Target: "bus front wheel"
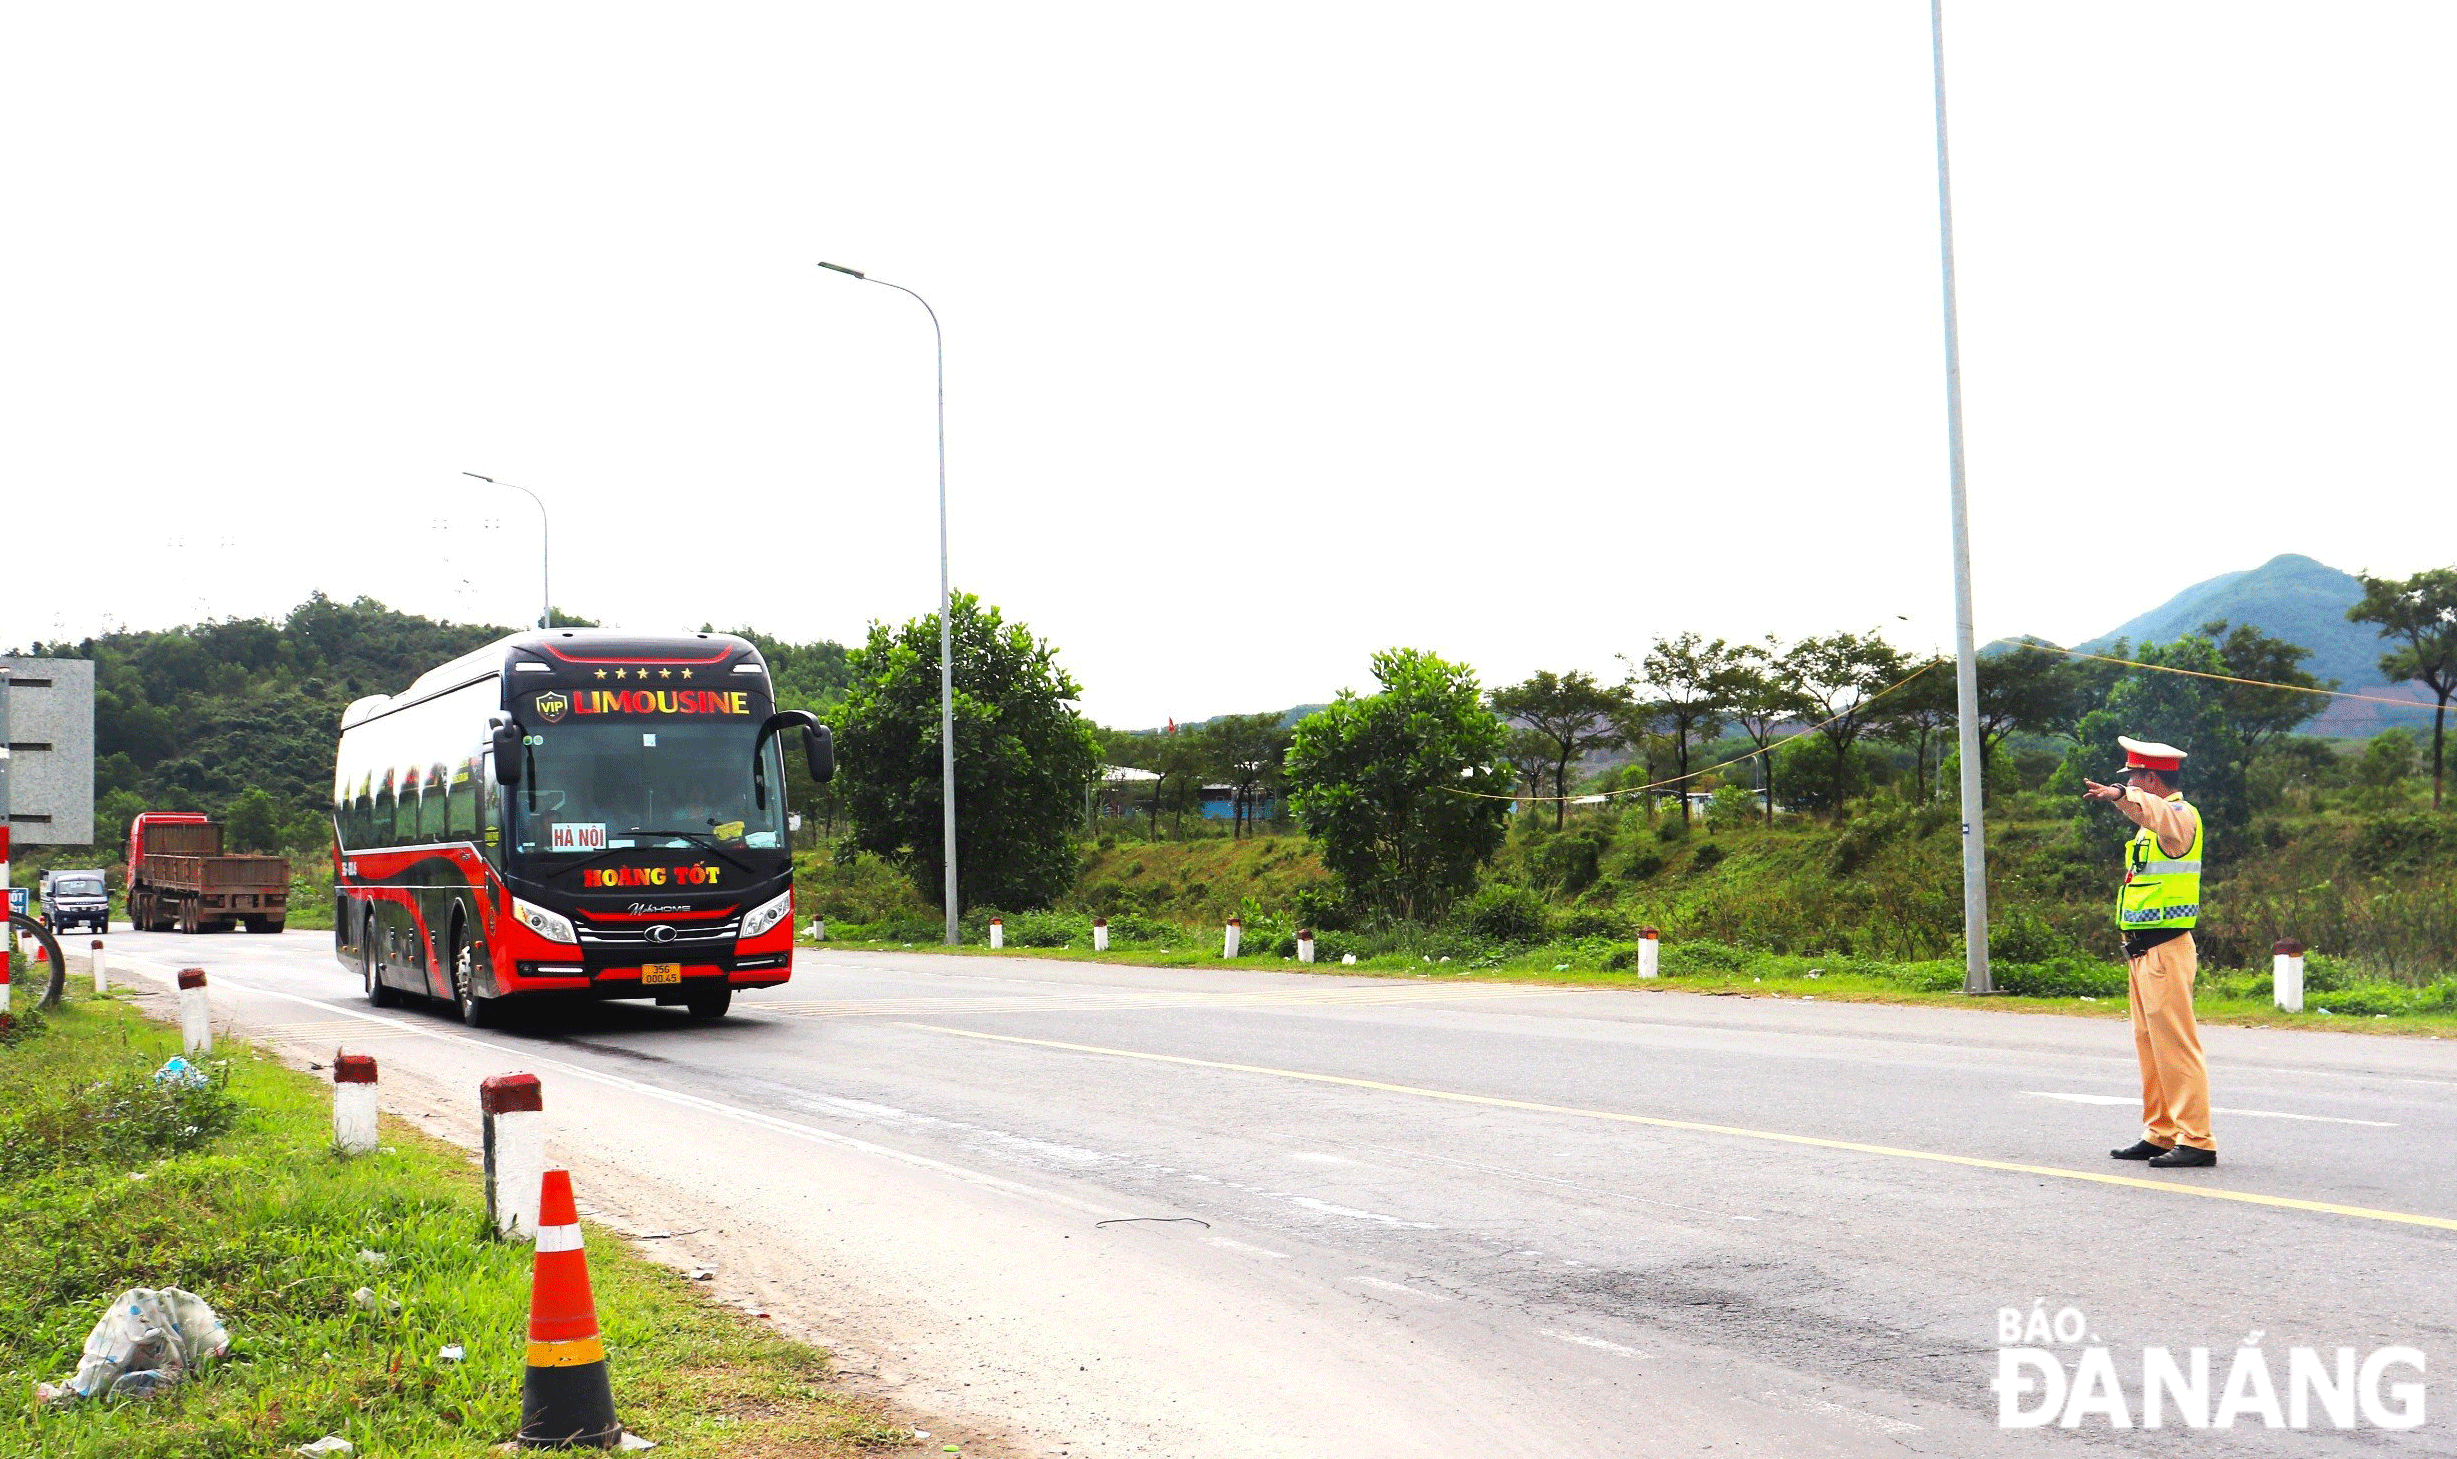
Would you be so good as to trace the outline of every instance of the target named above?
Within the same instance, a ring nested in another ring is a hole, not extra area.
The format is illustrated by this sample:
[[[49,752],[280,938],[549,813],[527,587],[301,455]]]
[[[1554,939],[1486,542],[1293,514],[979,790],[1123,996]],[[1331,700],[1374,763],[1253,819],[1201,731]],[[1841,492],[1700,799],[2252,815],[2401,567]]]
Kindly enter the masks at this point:
[[[714,1019],[723,1017],[729,1011],[732,994],[730,986],[705,992],[694,993],[687,998],[684,1005],[689,1015],[696,1019]]]
[[[453,986],[457,1011],[465,1025],[474,1028],[490,1027],[497,1019],[493,1000],[479,996],[476,990],[475,961],[475,948],[465,944],[458,947],[453,960]]]

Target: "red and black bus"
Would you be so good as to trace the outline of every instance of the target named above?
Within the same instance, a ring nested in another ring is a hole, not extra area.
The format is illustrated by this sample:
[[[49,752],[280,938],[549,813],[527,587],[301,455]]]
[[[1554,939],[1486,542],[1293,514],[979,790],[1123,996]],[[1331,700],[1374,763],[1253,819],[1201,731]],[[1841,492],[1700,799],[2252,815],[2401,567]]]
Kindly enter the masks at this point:
[[[336,952],[378,1007],[406,994],[453,1002],[466,1022],[482,1026],[506,998],[653,998],[709,1019],[723,1015],[736,989],[782,985],[790,975],[793,921],[783,737],[794,731],[814,779],[833,774],[832,737],[807,711],[776,711],[768,669],[754,645],[724,634],[653,636],[619,630],[559,629],[516,634],[422,675],[404,694],[356,700],[343,715],[334,788]]]

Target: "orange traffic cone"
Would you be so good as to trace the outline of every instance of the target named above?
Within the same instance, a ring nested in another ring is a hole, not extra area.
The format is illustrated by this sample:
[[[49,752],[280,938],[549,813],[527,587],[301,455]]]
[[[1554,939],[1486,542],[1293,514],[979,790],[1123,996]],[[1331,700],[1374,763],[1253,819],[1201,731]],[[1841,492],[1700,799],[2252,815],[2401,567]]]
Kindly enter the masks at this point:
[[[622,1440],[623,1428],[616,1418],[569,1173],[552,1168],[544,1173],[537,1216],[532,1298],[520,1446],[533,1448],[614,1447]]]

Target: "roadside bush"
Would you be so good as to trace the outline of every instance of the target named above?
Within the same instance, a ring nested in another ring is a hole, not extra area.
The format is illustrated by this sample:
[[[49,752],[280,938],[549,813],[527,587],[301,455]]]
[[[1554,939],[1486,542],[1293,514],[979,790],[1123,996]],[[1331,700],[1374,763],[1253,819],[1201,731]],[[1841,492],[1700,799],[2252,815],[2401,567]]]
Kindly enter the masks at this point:
[[[1702,873],[1711,870],[1722,863],[1726,856],[1724,848],[1719,845],[1709,843],[1700,846],[1693,854],[1691,861],[1691,872]]]
[[[1625,855],[1619,863],[1619,875],[1632,880],[1645,880],[1653,878],[1663,870],[1666,863],[1662,855],[1652,850],[1636,849]]]
[[[1090,920],[1083,915],[1048,912],[1025,912],[1006,918],[1006,941],[1009,946],[1039,948],[1065,947],[1078,943],[1088,947],[1090,942]]]
[[[1530,889],[1494,883],[1479,890],[1464,906],[1459,919],[1466,928],[1480,936],[1498,941],[1528,943],[1541,940],[1546,933],[1547,915],[1544,899]]]
[[[1631,935],[1628,920],[1616,912],[1582,907],[1560,917],[1555,927],[1555,936],[1571,939],[1599,938],[1624,939]]]
[[[1668,975],[1695,973],[1736,973],[1749,970],[1754,955],[1746,949],[1708,940],[1667,943],[1659,954],[1659,970]]]
[[[2034,997],[2092,997],[2122,999],[2129,995],[2125,968],[2069,957],[2040,963],[2014,963],[1992,966],[1992,977],[1999,991],[2017,996]]]
[[[2023,963],[2044,963],[2060,957],[2070,957],[2076,950],[2069,939],[2034,912],[2021,908],[2010,908],[1991,914],[1988,931],[1989,956],[1992,962]]]

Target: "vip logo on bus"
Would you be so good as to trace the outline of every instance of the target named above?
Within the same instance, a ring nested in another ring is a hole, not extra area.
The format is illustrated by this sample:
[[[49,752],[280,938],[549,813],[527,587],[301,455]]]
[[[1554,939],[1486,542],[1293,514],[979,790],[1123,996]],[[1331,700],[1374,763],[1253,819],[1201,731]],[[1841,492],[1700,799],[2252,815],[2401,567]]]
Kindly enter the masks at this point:
[[[576,691],[571,708],[580,714],[705,715],[746,716],[752,712],[748,691],[678,690],[616,690],[592,689]]]
[[[558,723],[570,707],[570,701],[560,692],[549,691],[536,696],[534,703],[537,713],[548,723]]]

